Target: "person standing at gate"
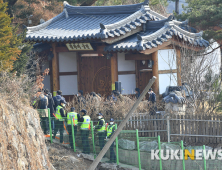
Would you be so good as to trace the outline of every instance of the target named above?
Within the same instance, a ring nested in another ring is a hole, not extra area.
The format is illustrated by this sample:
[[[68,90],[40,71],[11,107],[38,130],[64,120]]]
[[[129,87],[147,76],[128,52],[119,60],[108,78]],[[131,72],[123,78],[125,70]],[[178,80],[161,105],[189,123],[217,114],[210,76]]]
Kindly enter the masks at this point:
[[[78,124],[79,118],[80,120],[80,115],[78,113],[74,112],[75,110],[75,109],[73,106],[71,109],[71,112],[67,113],[67,127],[69,135],[69,140],[71,148],[73,149],[73,141],[72,132],[71,119],[73,119],[74,131],[74,138],[76,139],[77,130]]]
[[[45,96],[42,92],[39,97],[39,105],[38,109],[40,109],[40,116],[42,125],[42,129],[45,135],[47,134],[48,128],[49,127],[48,120],[48,112],[47,108],[48,104],[48,100],[47,96]]]
[[[54,108],[54,101],[52,97],[52,95],[47,88],[46,90],[45,88],[44,93],[45,95],[48,99],[48,106],[46,106],[50,109],[50,113],[51,123],[52,130],[53,132],[55,128],[54,121],[54,117],[55,113]]]
[[[140,95],[140,89],[139,88],[135,88],[135,97],[138,99]]]
[[[156,95],[153,91],[152,88],[150,88],[148,93],[149,95],[148,106],[150,106],[150,113],[151,115],[155,115],[157,110],[156,103]]]
[[[103,118],[103,114],[101,113],[98,114],[98,119],[99,119],[98,123],[95,127],[96,131],[97,130],[99,138],[99,145],[101,150],[102,150],[105,144],[105,140],[104,142],[106,136],[105,129],[106,129],[105,120]]]
[[[112,136],[115,131],[115,125],[113,117],[112,119],[111,117],[109,125],[107,129],[107,137],[108,139]],[[114,150],[114,141],[110,147],[110,161],[108,162],[112,163],[115,163],[116,161],[116,156]]]
[[[89,139],[90,124],[91,118],[87,115],[87,111],[84,109],[80,111],[82,115],[82,116],[79,120],[81,132],[82,143],[83,147],[83,153],[88,154],[90,153],[90,147],[88,137]]]
[[[65,112],[64,108],[65,106],[65,102],[64,100],[60,100],[60,104],[56,107],[56,111],[55,118],[56,116],[55,127],[53,139],[54,137],[54,140],[57,133],[59,129],[60,132],[60,143],[63,143],[63,139],[64,125]]]

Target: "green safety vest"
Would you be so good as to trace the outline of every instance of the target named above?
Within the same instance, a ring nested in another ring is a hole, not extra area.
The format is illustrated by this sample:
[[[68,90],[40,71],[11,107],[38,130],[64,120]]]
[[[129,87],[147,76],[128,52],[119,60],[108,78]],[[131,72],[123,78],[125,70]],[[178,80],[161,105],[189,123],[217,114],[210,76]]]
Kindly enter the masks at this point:
[[[55,115],[57,119],[61,120],[59,121],[64,121],[63,117],[61,116],[60,109],[64,107],[61,106],[59,104],[56,108],[56,115]],[[65,111],[64,109],[64,113],[65,115]]]
[[[103,120],[103,124],[101,128],[96,130],[99,132],[105,132],[105,128],[106,128],[105,124],[105,120],[103,119],[99,119],[102,120]],[[99,121],[98,124],[99,126]]]
[[[37,101],[36,99],[33,101],[33,105],[35,105]]]
[[[112,133],[113,129],[115,126],[115,124],[111,125],[109,125],[107,129],[107,137],[109,137]]]
[[[81,127],[79,128],[82,130],[89,130],[90,128],[90,123],[91,119],[88,115],[84,115],[86,116],[83,116],[84,120],[82,123]]]
[[[67,125],[71,125],[71,119],[73,119],[73,122],[74,126],[78,125],[78,121],[77,114],[76,112],[70,112],[67,114],[67,118],[68,122],[67,120]]]

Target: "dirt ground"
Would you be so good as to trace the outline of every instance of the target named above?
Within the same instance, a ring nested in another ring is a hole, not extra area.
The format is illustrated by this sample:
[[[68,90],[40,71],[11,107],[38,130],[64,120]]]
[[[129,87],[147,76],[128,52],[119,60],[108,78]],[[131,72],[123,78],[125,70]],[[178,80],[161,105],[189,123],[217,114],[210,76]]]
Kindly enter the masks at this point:
[[[51,144],[49,141],[46,141],[46,143],[48,150],[49,158],[52,165],[52,170],[88,170],[88,167],[91,165],[92,161],[84,158],[83,157],[80,153],[76,152],[76,153],[72,150],[66,147],[56,143]],[[103,163],[99,163],[96,170],[133,170],[136,168],[124,167],[118,166],[115,164]],[[136,170],[138,169],[137,167]]]
[[[55,170],[87,170],[87,169],[92,162],[92,161],[84,159],[82,156],[78,157],[78,153],[73,152],[72,150],[60,145],[55,143],[51,144],[51,143],[47,141],[46,144],[48,148],[48,150],[50,161],[53,166]]]

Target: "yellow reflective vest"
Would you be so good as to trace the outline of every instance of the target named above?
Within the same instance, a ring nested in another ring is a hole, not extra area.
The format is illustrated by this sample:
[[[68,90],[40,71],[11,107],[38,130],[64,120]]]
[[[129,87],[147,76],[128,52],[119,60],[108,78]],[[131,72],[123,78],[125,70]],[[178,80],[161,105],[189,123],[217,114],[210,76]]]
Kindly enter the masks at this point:
[[[64,107],[60,106],[59,104],[56,108],[56,115],[55,115],[58,120],[63,121],[64,120],[62,116],[61,117],[60,109]],[[65,114],[65,109],[64,111],[64,116]]]
[[[73,112],[69,112],[67,115],[67,125],[71,125],[71,119],[73,119],[73,123],[75,127],[76,126],[78,125],[78,121],[77,114],[79,113]]]
[[[88,115],[84,115],[86,116],[83,116],[84,120],[81,125],[80,129],[83,130],[90,130],[90,123],[91,119]]]
[[[112,133],[114,127],[115,129],[115,124],[111,125],[109,125],[107,129],[107,137],[109,137]]]
[[[105,124],[105,120],[103,119],[99,119],[103,121],[103,124],[101,128],[96,130],[99,132],[105,132],[106,127]],[[99,126],[99,121],[98,124]]]

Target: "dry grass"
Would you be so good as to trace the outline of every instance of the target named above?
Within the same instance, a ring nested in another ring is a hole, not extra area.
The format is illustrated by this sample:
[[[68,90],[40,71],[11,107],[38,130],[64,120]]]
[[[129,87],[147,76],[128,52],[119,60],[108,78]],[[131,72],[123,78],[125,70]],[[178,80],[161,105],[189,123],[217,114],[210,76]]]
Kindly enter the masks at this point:
[[[84,96],[86,99],[86,105],[84,106],[85,105],[80,106],[77,102],[77,98],[75,95],[74,98],[71,102],[69,102],[66,108],[67,112],[68,110],[69,112],[71,107],[75,107],[77,112],[79,113],[81,109],[86,109],[88,113],[88,115],[90,115],[93,120],[97,120],[97,116],[95,115],[99,113],[99,112],[103,114],[105,119],[108,120],[111,118],[118,119],[124,118],[125,116],[129,111],[132,107],[135,102],[136,102],[136,98],[124,96],[122,96],[122,99],[118,99],[117,102],[109,101],[104,97],[100,97],[102,98],[100,100],[96,100],[88,95]],[[150,107],[147,100],[143,100],[139,105],[133,115],[138,115],[138,113],[149,113]],[[157,106],[158,110],[164,110],[164,104],[160,102],[157,102]]]
[[[29,169],[33,170],[40,169],[49,169],[50,164],[42,130],[41,130],[39,117],[37,111],[30,107],[30,98],[35,94],[37,87],[34,82],[28,76],[24,75],[18,77],[14,74],[3,72],[0,75],[0,132],[1,136],[0,141],[0,169],[15,169],[22,170]]]

